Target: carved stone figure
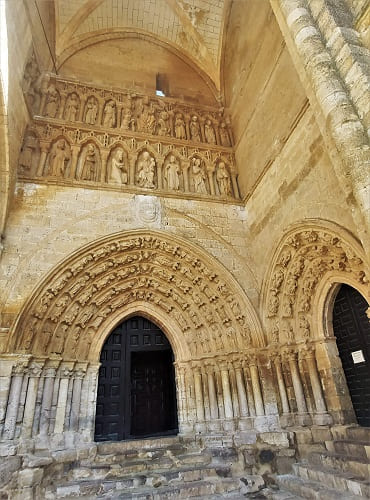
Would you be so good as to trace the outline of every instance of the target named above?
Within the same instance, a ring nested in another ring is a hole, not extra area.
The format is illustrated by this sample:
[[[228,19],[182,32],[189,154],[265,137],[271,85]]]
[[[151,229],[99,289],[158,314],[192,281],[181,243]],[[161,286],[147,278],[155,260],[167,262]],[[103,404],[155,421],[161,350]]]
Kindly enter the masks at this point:
[[[300,320],[299,324],[300,330],[304,339],[309,339],[310,335],[310,324],[308,320],[304,317],[301,317]]]
[[[116,150],[116,151],[112,158],[111,165],[111,171],[109,181],[113,183],[120,184],[127,184],[128,180],[127,168],[126,168],[124,160],[124,151],[120,148]]]
[[[37,139],[32,135],[26,136],[24,144],[20,155],[19,164],[21,168],[21,173],[29,173],[31,169],[33,160],[37,147]]]
[[[230,178],[230,176],[226,168],[226,167],[225,163],[221,161],[218,165],[216,173],[216,179],[218,184],[219,190],[221,195],[227,196],[231,196],[232,194]]]
[[[178,162],[177,163],[176,158],[173,154],[172,156],[171,154],[170,159],[165,168],[165,171],[164,176],[167,182],[167,185],[168,189],[173,190],[179,190],[180,184],[180,166]]]
[[[89,97],[86,103],[85,121],[87,124],[94,125],[96,121],[97,118],[98,108],[97,100],[92,96],[90,97]]]
[[[207,143],[212,144],[216,144],[216,137],[214,129],[212,123],[210,119],[207,119],[205,123],[204,130],[205,139]]]
[[[181,113],[177,113],[176,115],[175,122],[175,137],[178,139],[185,140],[186,138],[186,131],[185,122]]]
[[[26,99],[28,104],[34,112],[38,111],[39,107],[40,99],[40,87],[39,83],[40,77],[40,71],[34,54],[33,52],[26,65],[24,75],[23,84],[23,88]]]
[[[116,123],[116,105],[114,101],[113,100],[109,100],[105,105],[103,113],[103,121],[102,125],[105,127],[111,128],[115,127]]]
[[[45,110],[45,116],[53,118],[55,119],[59,104],[59,94],[56,88],[52,83],[48,88],[47,90],[47,94]]]
[[[207,194],[208,193],[205,181],[206,179],[206,174],[202,165],[202,163],[200,159],[195,157],[193,158],[192,159],[192,171],[193,175],[194,191],[197,193],[203,194]]]
[[[138,120],[139,131],[153,134],[155,133],[156,125],[155,110],[153,105],[150,101],[148,96],[144,96],[142,100],[141,105],[138,110]]]
[[[275,295],[271,295],[268,305],[268,317],[272,317],[276,315],[278,311],[279,307],[279,298]]]
[[[150,152],[145,151],[142,156],[141,160],[138,164],[138,177],[137,182],[140,187],[148,188],[152,189],[155,188],[154,178],[155,176],[155,159],[148,153]]]
[[[49,175],[57,177],[64,177],[66,169],[67,164],[70,158],[69,146],[64,139],[60,139],[53,147],[50,155],[49,166]]]
[[[161,136],[169,136],[171,132],[171,130],[169,120],[169,115],[166,111],[162,111],[159,116],[157,134]]]
[[[191,140],[198,142],[201,142],[201,138],[200,127],[199,123],[198,118],[195,114],[191,119],[189,127]]]
[[[135,131],[136,129],[136,125],[135,120],[132,114],[131,108],[127,108],[123,110],[122,115],[121,128],[125,130],[130,130]]]
[[[222,146],[226,147],[230,147],[231,143],[230,144],[230,139],[226,124],[224,121],[222,122],[221,123],[219,129],[220,141]]]
[[[79,99],[76,93],[72,93],[68,98],[65,110],[65,120],[68,121],[76,121],[79,107]]]
[[[98,159],[97,154],[96,147],[93,143],[89,143],[87,147],[86,153],[82,165],[80,180],[94,181],[96,180],[97,174]]]

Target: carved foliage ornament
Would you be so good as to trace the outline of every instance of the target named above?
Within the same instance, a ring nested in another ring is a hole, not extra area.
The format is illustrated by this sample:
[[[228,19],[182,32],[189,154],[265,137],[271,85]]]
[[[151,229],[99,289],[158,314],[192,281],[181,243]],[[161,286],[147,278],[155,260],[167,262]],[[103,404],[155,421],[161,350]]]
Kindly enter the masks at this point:
[[[22,352],[30,350],[41,355],[54,354],[68,356],[73,359],[87,359],[91,345],[101,326],[110,316],[129,304],[139,301],[149,302],[160,308],[178,323],[192,356],[201,356],[211,352],[233,352],[263,345],[263,339],[255,321],[247,318],[244,312],[251,309],[232,287],[202,259],[198,257],[189,249],[152,235],[128,237],[100,244],[73,260],[68,267],[54,276],[37,297],[19,323],[18,331],[22,333],[12,348]]]

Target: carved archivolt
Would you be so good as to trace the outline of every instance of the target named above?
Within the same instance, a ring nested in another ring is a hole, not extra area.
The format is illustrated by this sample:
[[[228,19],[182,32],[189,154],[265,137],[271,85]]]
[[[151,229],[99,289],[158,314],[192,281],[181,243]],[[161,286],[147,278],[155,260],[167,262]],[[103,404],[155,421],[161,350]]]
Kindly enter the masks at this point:
[[[217,354],[237,353],[264,346],[264,339],[256,314],[242,290],[224,268],[202,251],[197,251],[182,240],[147,231],[112,236],[86,247],[64,263],[38,288],[20,316],[10,340],[9,351],[31,353],[35,355],[60,355],[64,358],[84,360],[92,358],[91,344],[105,331],[113,316],[119,318],[120,312],[140,302],[160,309],[182,334],[183,338],[177,340],[188,347],[182,351],[195,360]]]
[[[268,273],[268,279],[265,283],[264,298],[264,310],[269,338],[269,342],[275,344],[295,343],[314,339],[317,335],[317,330],[313,325],[313,316],[316,312],[315,307],[318,301],[317,295],[322,283],[330,279],[337,282],[351,282],[366,295],[368,295],[369,273],[364,262],[365,258],[362,248],[348,233],[334,226],[329,228],[314,224],[306,224],[304,228],[300,227],[289,232],[284,238],[280,244]]]

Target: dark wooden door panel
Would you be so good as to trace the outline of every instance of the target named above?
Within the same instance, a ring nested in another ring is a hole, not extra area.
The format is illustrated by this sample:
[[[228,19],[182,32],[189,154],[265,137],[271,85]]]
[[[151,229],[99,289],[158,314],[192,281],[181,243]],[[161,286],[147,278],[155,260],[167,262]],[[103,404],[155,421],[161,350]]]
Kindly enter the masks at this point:
[[[354,289],[346,285],[342,285],[334,303],[333,318],[333,325],[334,333],[337,339],[337,344],[353,406],[359,425],[370,427],[370,325],[366,313],[368,305],[365,299]],[[361,352],[365,361],[356,363],[353,358],[352,353],[360,353]]]
[[[104,344],[100,359],[102,364],[100,369],[98,387],[96,417],[95,440],[118,440],[167,433],[173,433],[177,431],[177,413],[172,350],[167,338],[159,328],[147,319],[140,317],[133,317],[121,324],[113,331]]]

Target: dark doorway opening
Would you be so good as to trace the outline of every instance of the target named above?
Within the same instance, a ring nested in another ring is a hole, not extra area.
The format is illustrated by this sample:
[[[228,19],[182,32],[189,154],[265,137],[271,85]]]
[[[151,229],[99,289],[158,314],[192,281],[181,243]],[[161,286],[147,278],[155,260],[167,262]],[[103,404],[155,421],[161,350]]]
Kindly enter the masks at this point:
[[[354,410],[359,424],[363,426],[370,427],[370,325],[366,313],[368,306],[366,301],[361,294],[351,287],[347,285],[342,285],[335,299],[333,311],[333,327],[334,333],[337,339],[337,344]]]
[[[176,396],[172,349],[164,333],[152,322],[142,317],[136,316],[125,321],[114,330],[107,339],[103,347],[100,358],[101,364],[99,374],[95,431],[95,441],[132,439],[160,435],[176,434],[178,430]]]

